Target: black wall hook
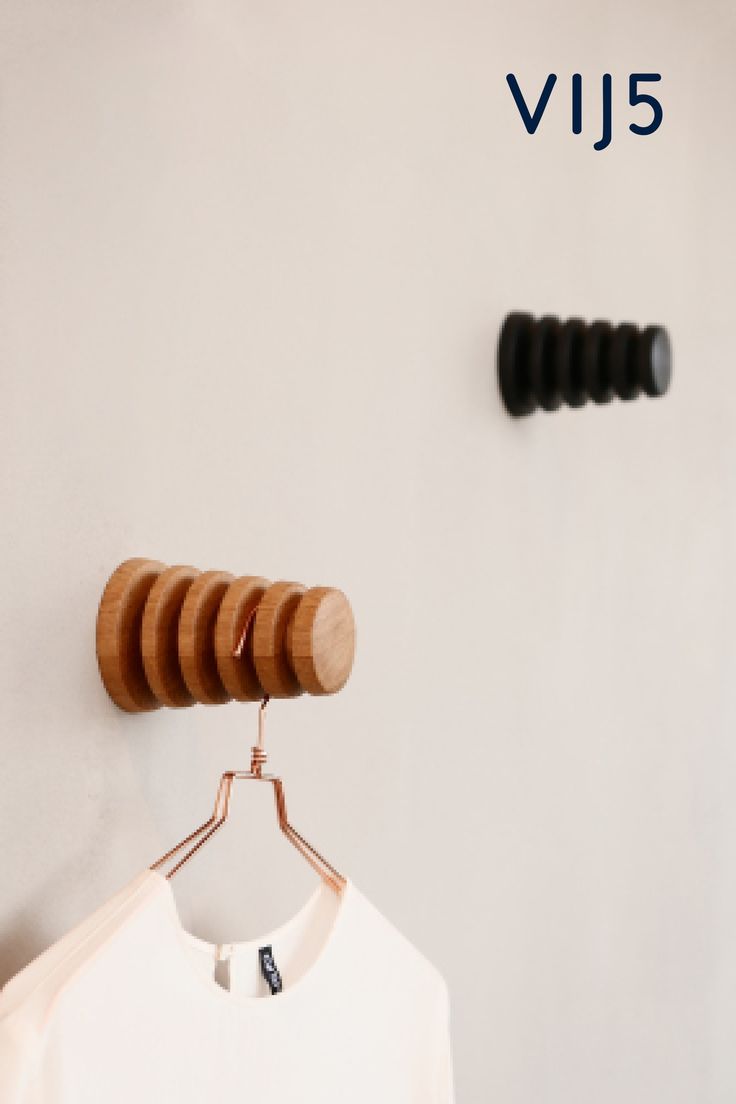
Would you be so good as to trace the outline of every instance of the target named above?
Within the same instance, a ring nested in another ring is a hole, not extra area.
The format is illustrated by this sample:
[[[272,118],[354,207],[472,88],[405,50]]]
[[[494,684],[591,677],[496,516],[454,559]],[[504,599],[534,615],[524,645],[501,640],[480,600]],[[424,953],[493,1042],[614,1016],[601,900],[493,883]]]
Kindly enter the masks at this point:
[[[530,314],[513,312],[506,317],[501,331],[498,350],[498,369],[501,394],[508,412],[516,417],[530,414],[540,407],[547,411],[555,411],[564,403],[576,409],[590,400],[598,404],[608,403],[615,397],[629,401],[640,396],[659,397],[667,391],[671,378],[671,348],[668,333],[663,326],[650,325],[642,329],[631,323],[615,325],[599,320],[587,323],[575,317],[565,320],[549,315],[536,319]]]

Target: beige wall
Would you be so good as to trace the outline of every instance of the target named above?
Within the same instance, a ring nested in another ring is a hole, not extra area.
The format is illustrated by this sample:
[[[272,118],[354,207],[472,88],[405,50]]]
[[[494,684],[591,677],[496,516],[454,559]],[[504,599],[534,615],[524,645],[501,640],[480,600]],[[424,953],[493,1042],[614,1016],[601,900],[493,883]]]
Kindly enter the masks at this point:
[[[129,554],[344,587],[359,621],[359,658],[349,687],[334,700],[273,704],[268,732],[273,764],[287,779],[292,819],[443,970],[452,988],[458,1100],[532,1104],[712,1104],[736,1097],[736,691],[734,684],[736,397],[729,319],[734,303],[733,5],[725,3],[540,4],[394,0],[369,4],[136,0],[132,3],[6,0],[1,6],[2,431],[2,551],[0,976],[5,979],[207,815],[220,769],[245,763],[256,720],[252,706],[127,717],[112,708],[99,683],[93,649],[96,603],[109,570]],[[674,388],[666,399],[512,422],[502,411],[491,372],[498,326],[509,308],[668,323],[676,352]],[[268,796],[246,792],[232,828],[175,883],[185,921],[204,936],[243,937],[281,919],[301,902],[313,877],[276,833]],[[665,124],[651,139],[629,134],[626,79],[636,69],[661,71]],[[511,69],[531,92],[554,69],[561,78],[536,138],[524,134],[503,78]],[[614,73],[614,142],[598,154],[595,84],[604,70]],[[570,135],[569,74],[586,76],[585,135]]]

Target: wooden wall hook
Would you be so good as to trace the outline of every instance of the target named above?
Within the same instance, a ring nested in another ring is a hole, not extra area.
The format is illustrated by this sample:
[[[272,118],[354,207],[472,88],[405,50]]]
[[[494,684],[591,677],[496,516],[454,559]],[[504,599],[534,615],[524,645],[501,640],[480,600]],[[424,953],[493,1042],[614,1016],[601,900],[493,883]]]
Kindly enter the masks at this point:
[[[97,617],[96,646],[101,678],[112,700],[127,712],[144,712],[166,705],[172,707],[258,700],[264,697],[296,697],[304,691],[314,695],[334,694],[344,686],[352,669],[355,651],[355,624],[350,604],[342,591],[328,587],[306,588],[296,582],[271,582],[255,575],[236,578],[224,571],[201,571],[187,566],[169,567],[158,561],[135,557],[120,564],[105,585]]]

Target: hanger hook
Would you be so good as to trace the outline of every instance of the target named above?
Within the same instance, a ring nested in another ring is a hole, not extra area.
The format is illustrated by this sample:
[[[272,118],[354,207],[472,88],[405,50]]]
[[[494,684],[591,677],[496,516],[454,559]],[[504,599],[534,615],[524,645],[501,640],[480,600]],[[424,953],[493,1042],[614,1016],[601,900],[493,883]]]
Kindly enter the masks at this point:
[[[265,711],[270,699],[270,695],[266,693],[260,703],[258,717],[258,738],[257,745],[252,747],[251,762],[251,773],[259,777],[261,776],[263,766],[266,762],[267,756],[265,749]]]

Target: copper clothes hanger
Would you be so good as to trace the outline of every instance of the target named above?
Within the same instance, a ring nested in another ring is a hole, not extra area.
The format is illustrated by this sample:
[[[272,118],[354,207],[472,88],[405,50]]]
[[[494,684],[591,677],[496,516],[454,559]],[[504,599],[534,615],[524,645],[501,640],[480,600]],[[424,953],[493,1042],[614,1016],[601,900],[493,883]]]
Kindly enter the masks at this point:
[[[338,894],[344,887],[347,881],[316,849],[312,847],[288,821],[283,783],[280,778],[262,771],[267,758],[264,746],[264,715],[269,699],[267,694],[260,703],[258,719],[258,742],[251,750],[251,771],[227,771],[222,775],[218,789],[212,816],[203,824],[155,862],[150,869],[158,870],[185,848],[190,847],[186,852],[165,875],[170,880],[194,854],[207,843],[228,818],[233,785],[235,781],[245,780],[271,783],[274,787],[277,815],[279,826],[288,839],[301,853],[326,883]]]

